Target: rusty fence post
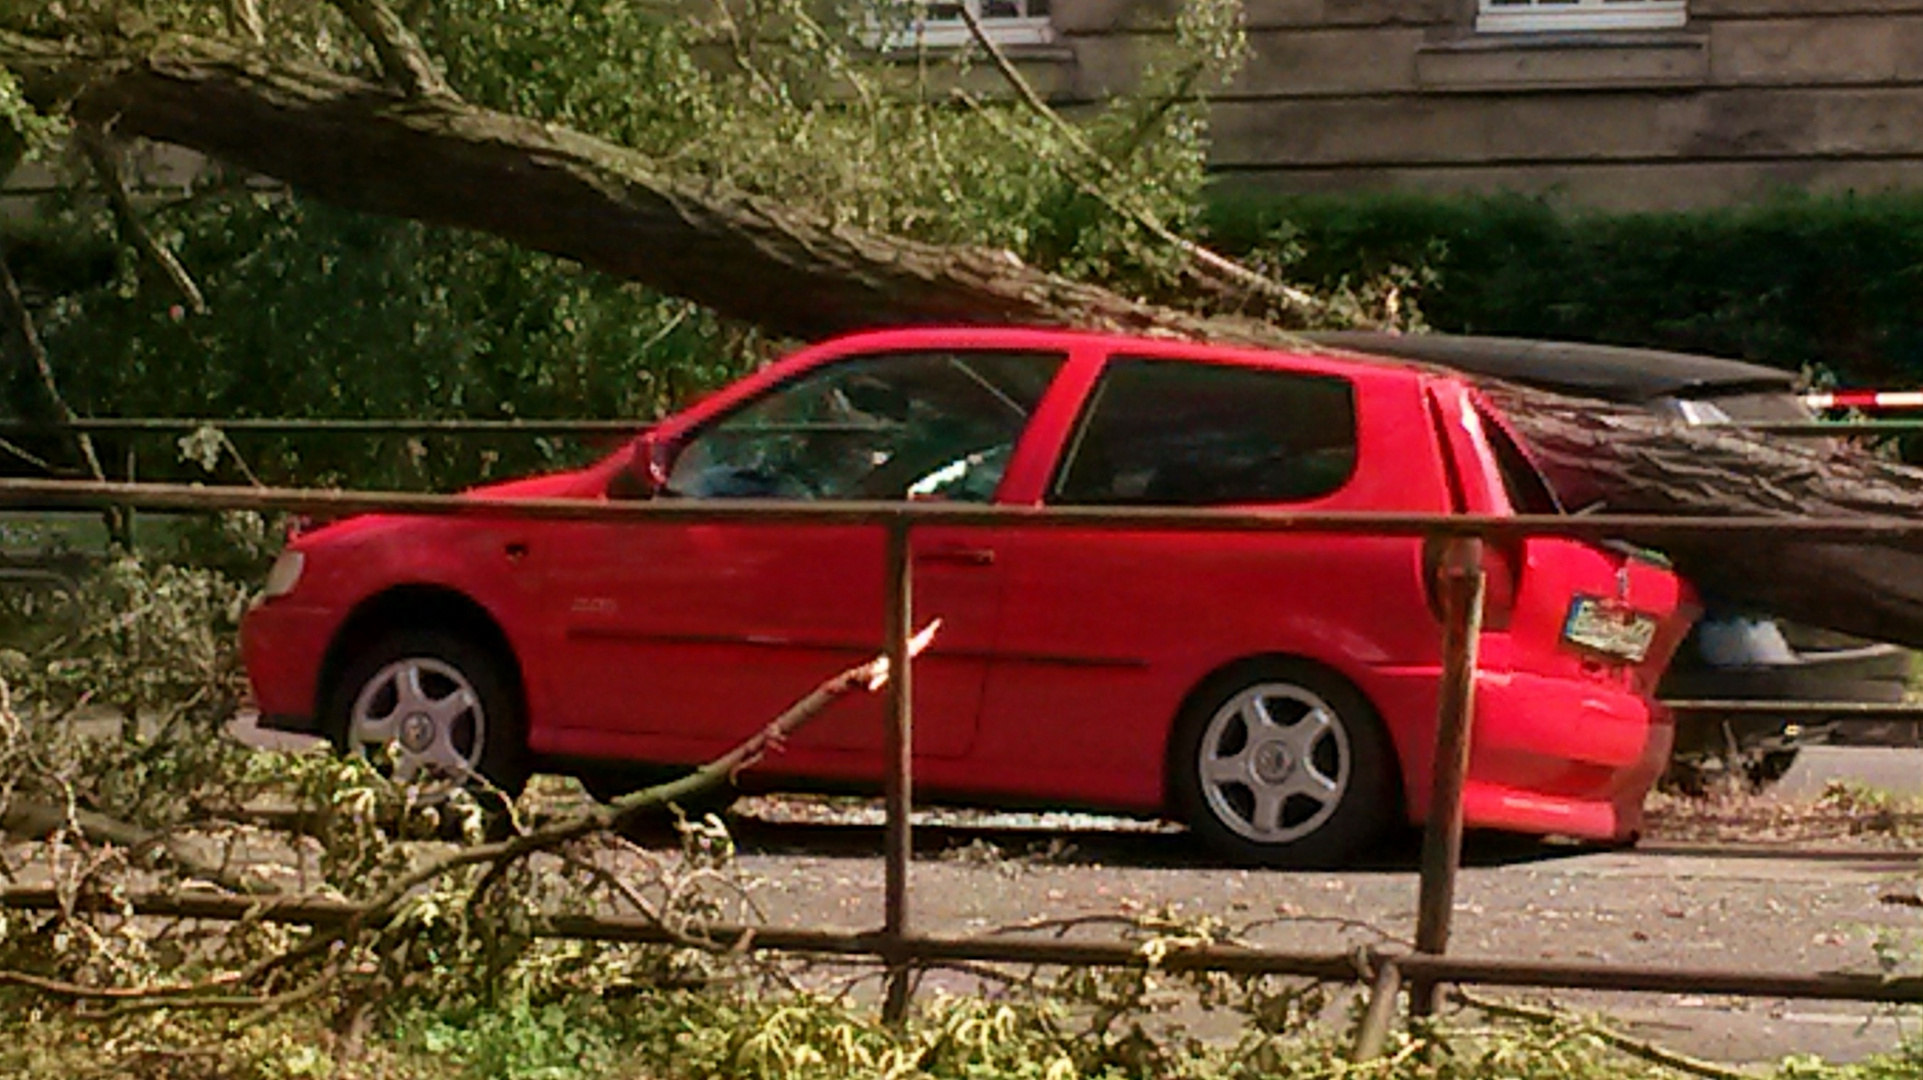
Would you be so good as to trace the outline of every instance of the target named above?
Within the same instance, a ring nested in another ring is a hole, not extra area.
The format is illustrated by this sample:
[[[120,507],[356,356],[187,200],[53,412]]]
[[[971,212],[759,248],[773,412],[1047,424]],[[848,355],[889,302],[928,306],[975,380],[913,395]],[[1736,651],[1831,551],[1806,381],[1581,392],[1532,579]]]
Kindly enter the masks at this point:
[[[1439,585],[1443,622],[1443,663],[1430,800],[1421,859],[1416,953],[1441,956],[1447,952],[1463,831],[1462,798],[1469,764],[1475,696],[1475,680],[1485,584],[1481,563],[1483,542],[1475,538],[1450,538],[1444,550]],[[1410,988],[1411,1017],[1431,1016],[1436,1003],[1436,982],[1426,979],[1413,979]]]
[[[890,674],[885,693],[884,780],[886,823],[884,840],[885,876],[883,958],[887,966],[883,1018],[894,1025],[906,1019],[913,971],[899,942],[910,933],[908,880],[912,843],[912,681],[910,646],[913,600],[909,522],[897,519],[886,526],[884,597],[884,639]]]

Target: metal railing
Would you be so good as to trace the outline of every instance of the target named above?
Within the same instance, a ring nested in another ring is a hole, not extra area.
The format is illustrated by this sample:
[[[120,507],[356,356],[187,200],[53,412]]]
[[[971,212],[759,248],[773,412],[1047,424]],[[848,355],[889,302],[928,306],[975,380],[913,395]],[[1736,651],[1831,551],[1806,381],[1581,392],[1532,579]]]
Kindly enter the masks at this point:
[[[179,417],[106,417],[58,421],[0,420],[0,435],[125,434],[167,434],[211,428],[224,432],[269,435],[501,435],[539,437],[558,436],[631,436],[653,427],[653,421],[524,419],[516,420],[353,418],[242,418],[222,420]]]
[[[1126,943],[1045,942],[924,935],[914,931],[909,883],[913,781],[912,669],[909,648],[914,586],[908,540],[916,527],[1008,527],[1248,533],[1303,533],[1439,538],[1446,543],[1440,582],[1444,663],[1429,811],[1421,864],[1415,951],[1309,954],[1224,946],[1173,950],[1157,962],[1169,967],[1269,973],[1372,984],[1373,996],[1357,1050],[1379,1045],[1406,981],[1414,1014],[1432,1009],[1438,985],[1448,983],[1923,1003],[1923,978],[1569,964],[1447,957],[1463,828],[1462,794],[1473,736],[1476,657],[1483,585],[1479,544],[1530,536],[1633,541],[1654,546],[1684,536],[1847,542],[1893,541],[1923,537],[1923,522],[1893,519],[1480,516],[1434,514],[964,506],[907,502],[810,504],[756,501],[513,499],[366,492],[0,479],[0,505],[207,511],[248,510],[332,517],[369,513],[651,524],[731,523],[866,526],[884,531],[885,652],[891,664],[883,761],[886,804],[884,922],[872,933],[713,926],[694,930],[718,941],[750,941],[753,948],[878,957],[887,968],[886,1016],[898,1020],[908,1007],[911,972],[919,965],[956,961],[1138,966],[1149,961]],[[255,918],[315,923],[346,917],[338,905],[229,897],[151,896],[133,898],[135,913],[202,918]],[[642,920],[557,916],[540,921],[537,934],[618,941],[667,941],[666,930]],[[0,907],[45,908],[58,900],[44,890],[0,891]]]
[[[226,432],[268,435],[357,435],[380,434],[426,435],[593,436],[636,434],[654,426],[654,421],[619,419],[514,419],[320,418],[256,417],[221,419],[201,417],[83,417],[71,421],[0,419],[0,436],[83,434],[167,434],[211,428]],[[1702,430],[1725,430],[1798,437],[1885,436],[1923,432],[1923,419],[1785,421],[1708,421],[1685,425]]]

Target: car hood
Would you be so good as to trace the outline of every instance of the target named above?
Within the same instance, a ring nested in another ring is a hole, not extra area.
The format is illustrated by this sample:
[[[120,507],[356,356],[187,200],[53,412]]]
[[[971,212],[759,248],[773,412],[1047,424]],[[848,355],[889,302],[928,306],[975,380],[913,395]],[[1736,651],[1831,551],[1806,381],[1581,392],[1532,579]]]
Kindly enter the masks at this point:
[[[606,462],[590,467],[512,480],[471,488],[461,494],[467,497],[494,499],[575,498],[599,497],[605,492],[609,468]]]
[[[599,498],[605,492],[609,477],[619,466],[622,455],[618,454],[589,467],[523,478],[475,487],[459,493],[461,497],[484,499]],[[446,518],[377,513],[355,516],[301,531],[297,538],[298,546],[333,545],[359,542],[399,530],[427,527]]]

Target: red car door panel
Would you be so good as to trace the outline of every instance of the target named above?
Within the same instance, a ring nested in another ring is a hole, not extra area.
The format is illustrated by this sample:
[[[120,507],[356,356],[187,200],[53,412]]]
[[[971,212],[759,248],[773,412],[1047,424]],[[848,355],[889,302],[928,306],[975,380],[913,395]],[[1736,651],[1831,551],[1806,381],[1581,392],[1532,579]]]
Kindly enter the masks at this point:
[[[709,747],[741,741],[832,675],[876,656],[882,648],[883,536],[874,527],[721,525],[620,527],[582,526],[581,558],[551,569],[551,596],[563,611],[562,724],[590,729],[632,746],[686,743]],[[999,590],[993,564],[938,563],[917,565],[914,607],[918,627],[935,616],[944,620],[934,648],[917,662],[915,690],[917,751],[934,757],[964,754],[972,738]],[[795,748],[877,751],[882,739],[881,695],[855,694],[841,699],[790,739]],[[933,531],[915,546],[943,541]]]
[[[1419,540],[1344,536],[1009,529],[994,539],[1007,586],[1002,625],[984,699],[977,757],[1000,765],[998,785],[1011,791],[1050,789],[1095,803],[1149,810],[1161,808],[1168,732],[1187,695],[1213,671],[1235,660],[1266,653],[1316,656],[1344,671],[1434,655],[1434,624],[1402,617],[1424,604]],[[1430,509],[1441,484],[1433,451],[1405,456],[1407,469],[1364,469],[1356,449],[1379,426],[1348,381],[1309,371],[1116,358],[1090,391],[1043,495],[1050,503],[1091,505],[1275,505],[1304,510]],[[1418,421],[1420,400],[1405,390],[1403,404]],[[1103,417],[1117,429],[1104,436]]]
[[[880,526],[775,525],[580,526],[579,557],[550,567],[554,603],[561,609],[563,723],[597,732],[621,756],[691,761],[747,736],[820,683],[881,651],[885,536]],[[993,498],[1031,416],[1062,362],[1061,354],[954,350],[837,358],[687,431],[667,431],[666,495],[703,499],[932,499],[985,502]],[[921,528],[913,536],[915,624],[941,618],[943,627],[915,670],[915,747],[919,756],[957,758],[970,750],[1003,590],[998,553],[980,534],[964,529]],[[789,739],[795,753],[849,752],[860,756],[852,775],[879,775],[882,696],[852,693]]]

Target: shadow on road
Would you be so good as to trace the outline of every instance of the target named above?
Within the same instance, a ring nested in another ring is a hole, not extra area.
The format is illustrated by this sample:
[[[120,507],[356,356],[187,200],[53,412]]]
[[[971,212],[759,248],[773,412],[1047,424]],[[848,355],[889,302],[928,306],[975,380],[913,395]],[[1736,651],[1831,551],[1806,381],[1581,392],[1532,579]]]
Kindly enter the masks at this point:
[[[1112,828],[1049,828],[944,822],[915,825],[913,840],[917,858],[962,861],[1029,861],[1042,864],[1150,868],[1221,868],[1226,865],[1182,831],[1131,822]],[[772,820],[738,813],[727,820],[732,836],[742,854],[862,859],[878,858],[883,848],[884,826],[872,822]],[[1600,850],[1595,846],[1497,834],[1472,834],[1465,843],[1463,864],[1470,867],[1498,867],[1563,859]],[[1399,874],[1417,871],[1422,835],[1414,829],[1400,831],[1374,853],[1341,869],[1348,872]],[[666,820],[631,833],[630,838],[648,847],[674,847],[678,839],[671,823]]]

